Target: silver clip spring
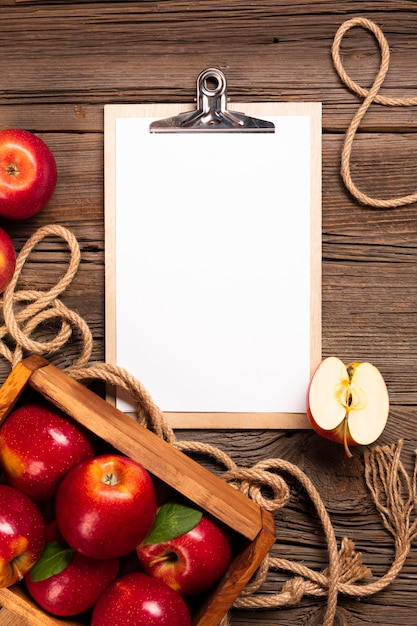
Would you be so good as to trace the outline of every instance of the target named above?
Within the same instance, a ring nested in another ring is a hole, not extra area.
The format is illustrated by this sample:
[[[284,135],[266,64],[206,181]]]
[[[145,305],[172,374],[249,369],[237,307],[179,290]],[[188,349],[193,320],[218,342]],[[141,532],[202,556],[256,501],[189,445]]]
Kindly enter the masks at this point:
[[[274,123],[248,116],[241,112],[227,111],[227,92],[225,75],[219,70],[215,68],[209,68],[200,73],[197,80],[197,109],[191,112],[180,113],[179,115],[150,123],[149,131],[154,133],[159,132],[197,132],[208,131],[231,132],[275,132]]]

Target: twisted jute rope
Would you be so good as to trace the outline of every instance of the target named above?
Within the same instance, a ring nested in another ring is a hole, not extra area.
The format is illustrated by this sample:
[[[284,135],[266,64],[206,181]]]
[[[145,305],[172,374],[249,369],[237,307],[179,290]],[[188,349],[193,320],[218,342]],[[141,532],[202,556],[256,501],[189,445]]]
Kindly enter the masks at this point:
[[[323,597],[327,599],[322,626],[330,626],[334,623],[339,594],[360,598],[376,593],[391,583],[400,572],[417,532],[417,473],[416,464],[412,478],[408,475],[400,459],[402,440],[393,446],[376,447],[365,452],[365,479],[384,526],[394,539],[395,553],[393,561],[387,572],[378,579],[372,579],[370,570],[362,563],[362,555],[356,552],[353,540],[342,538],[339,548],[331,521],[322,498],[309,477],[297,466],[279,458],[261,460],[252,467],[240,467],[221,449],[213,445],[189,441],[178,441],[165,417],[141,382],[123,368],[106,363],[90,363],[93,343],[90,329],[82,317],[65,305],[60,298],[75,277],[80,261],[79,245],[73,234],[62,226],[55,224],[42,227],[31,236],[18,255],[15,274],[2,299],[3,322],[0,328],[0,353],[12,367],[29,354],[58,355],[70,340],[80,346],[78,359],[64,371],[77,380],[86,383],[99,380],[128,393],[135,403],[137,420],[173,446],[189,455],[203,456],[219,466],[219,473],[225,481],[274,514],[282,510],[291,497],[289,481],[294,480],[301,485],[313,503],[322,525],[328,551],[328,566],[322,571],[316,571],[302,564],[268,554],[256,573],[234,604],[235,609],[275,609],[296,605],[305,596]],[[45,238],[52,238],[69,251],[69,259],[64,273],[51,288],[46,290],[18,289],[25,263],[33,251]],[[292,575],[277,593],[261,592],[270,572],[275,569]],[[40,339],[45,327],[54,333],[52,337]],[[230,624],[231,614],[222,619],[221,626]]]
[[[344,22],[336,33],[331,50],[334,65],[343,83],[353,92],[364,99],[351,121],[346,133],[341,156],[341,175],[347,188],[354,197],[362,204],[384,209],[408,205],[417,201],[417,192],[403,196],[380,199],[372,197],[361,191],[353,181],[350,167],[353,143],[360,124],[372,103],[388,106],[413,106],[417,104],[417,97],[388,97],[380,95],[379,92],[389,69],[390,59],[390,52],[389,45],[380,27],[370,20],[362,17],[355,17]],[[381,63],[373,84],[369,90],[362,87],[350,78],[343,66],[340,49],[342,40],[346,33],[354,27],[361,27],[371,32],[375,37],[380,47]]]

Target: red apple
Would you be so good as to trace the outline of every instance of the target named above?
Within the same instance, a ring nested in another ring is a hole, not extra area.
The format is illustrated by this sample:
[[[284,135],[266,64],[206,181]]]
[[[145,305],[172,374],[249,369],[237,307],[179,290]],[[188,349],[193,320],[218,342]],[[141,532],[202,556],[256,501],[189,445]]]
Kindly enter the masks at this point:
[[[191,619],[189,610],[183,598],[163,582],[141,573],[131,573],[121,577],[111,584],[100,597],[96,604],[92,615],[91,626],[191,626]]]
[[[225,573],[232,560],[232,546],[229,534],[221,524],[204,513],[197,525],[187,532],[171,539],[154,543],[149,543],[147,538],[137,549],[137,553],[145,571],[152,576],[162,580],[173,589],[183,596],[191,596],[205,591],[214,585]],[[164,506],[171,506],[170,502]],[[163,511],[163,506],[158,515]]]
[[[31,132],[21,129],[7,129],[0,131],[0,216],[8,219],[19,220],[31,217],[40,211],[50,199],[55,189],[57,178],[57,169],[55,159],[51,151],[45,142]]]
[[[352,362],[346,365],[336,357],[328,357],[320,363],[310,382],[307,398],[307,415],[314,430],[320,435],[338,443],[342,443],[348,456],[352,456],[348,446],[357,445],[367,445],[373,443],[381,434],[385,427],[389,412],[389,395],[383,376],[375,366],[367,362]]]
[[[16,252],[12,241],[9,235],[4,229],[0,228],[0,293],[2,293],[10,282],[14,274],[16,263]]]
[[[133,551],[149,532],[156,514],[156,494],[151,476],[142,465],[127,457],[117,454],[104,454],[85,461],[72,468],[64,478],[57,491],[55,510],[57,525],[65,541],[72,547],[84,555],[101,559],[121,556]]]
[[[119,558],[97,560],[86,557],[74,550],[69,563],[59,572],[46,577],[38,578],[35,571],[42,563],[43,555],[34,567],[25,575],[26,586],[30,595],[43,609],[56,616],[73,616],[83,612],[94,606],[102,592],[115,580],[119,569]],[[57,560],[59,556],[59,550],[67,551],[67,546],[57,541],[46,546],[51,547]],[[51,562],[50,552],[44,551]]]
[[[44,501],[54,496],[59,482],[71,467],[94,454],[93,446],[87,434],[66,416],[53,409],[38,403],[32,403],[17,409],[11,413],[0,428],[0,466],[8,483],[30,496],[33,500]]]
[[[46,539],[47,543],[43,553],[34,566],[25,576],[25,581],[28,592],[41,607],[50,613],[57,616],[74,616],[91,608],[105,589],[117,576],[119,569],[120,562],[119,558],[104,560],[92,559],[84,556],[72,549],[64,541],[55,520],[51,520],[46,526]]]
[[[42,516],[37,506],[29,497],[10,486],[1,484],[0,489],[0,587],[8,587],[21,580],[41,555],[45,544],[45,524]]]

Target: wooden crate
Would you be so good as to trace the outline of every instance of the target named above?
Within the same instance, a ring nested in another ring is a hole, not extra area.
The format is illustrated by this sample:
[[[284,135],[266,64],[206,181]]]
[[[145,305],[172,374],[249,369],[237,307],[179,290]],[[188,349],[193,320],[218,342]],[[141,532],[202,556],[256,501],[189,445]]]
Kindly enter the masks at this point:
[[[237,552],[226,574],[216,587],[204,597],[198,606],[192,608],[192,626],[217,626],[254,573],[275,541],[275,528],[273,516],[214,474],[145,428],[41,357],[31,356],[19,363],[12,371],[0,389],[0,424],[23,398],[33,390],[123,454],[139,462],[154,476],[169,488],[184,496],[231,528],[239,539]],[[8,588],[0,589],[0,604],[35,626],[51,626],[55,625],[84,626],[86,622],[76,618],[66,619],[52,617],[39,608],[31,601],[20,583]]]

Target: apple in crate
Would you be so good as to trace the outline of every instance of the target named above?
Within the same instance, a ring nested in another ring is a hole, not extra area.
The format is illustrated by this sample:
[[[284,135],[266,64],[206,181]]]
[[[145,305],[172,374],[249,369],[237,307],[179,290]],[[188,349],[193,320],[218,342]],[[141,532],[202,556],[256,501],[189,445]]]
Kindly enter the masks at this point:
[[[55,504],[55,511],[58,528],[64,539],[72,548],[89,557],[103,559],[123,556],[133,551],[143,540],[152,526],[156,513],[156,493],[152,478],[142,465],[131,459],[120,454],[103,454],[79,463],[68,472],[58,487]]]
[[[120,562],[119,558],[109,559],[93,559],[84,556],[72,549],[64,541],[59,531],[55,520],[51,520],[46,526],[46,545],[41,556],[24,578],[28,593],[44,610],[59,617],[73,616],[92,608],[101,594],[106,588],[118,575]]]
[[[231,562],[233,553],[230,534],[219,522],[195,509],[175,503],[166,503],[159,509],[152,531],[137,549],[138,556],[146,572],[152,576],[160,579],[184,596],[192,596],[206,591],[216,583],[223,576]]]
[[[12,412],[0,427],[0,466],[8,483],[25,493],[37,501],[46,501],[55,495],[59,482],[71,467],[94,454],[94,449],[89,436],[84,430],[54,408],[38,403],[32,403],[21,407]]]
[[[93,607],[102,593],[115,579],[119,570],[119,559],[93,559],[82,555],[69,547],[63,542],[56,540],[47,544],[42,555],[35,565],[25,576],[25,582],[27,590],[40,607],[52,614],[60,617],[73,616],[81,613]]]
[[[40,511],[35,503],[27,496],[11,486],[0,484],[0,587],[8,587],[21,580],[39,558],[42,553],[45,543],[46,530],[44,521]]]
[[[352,456],[348,446],[371,444],[380,436],[384,429],[388,418],[389,410],[389,394],[382,374],[375,366],[368,362],[352,362],[346,365],[337,357],[332,356],[325,359],[321,362],[313,375],[309,385],[307,401],[307,415],[314,430],[319,434],[329,439],[344,445],[347,455]]]
[[[181,596],[162,581],[151,577],[146,574],[135,572],[120,577],[109,586],[101,596],[94,607],[90,626],[191,626],[191,618],[187,605]]]
[[[40,211],[51,198],[56,186],[57,178],[57,168],[54,156],[47,144],[40,137],[26,130],[13,128],[0,131],[0,216],[8,219],[19,220],[31,217]]]

